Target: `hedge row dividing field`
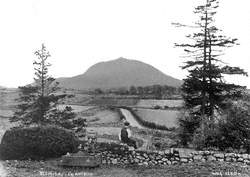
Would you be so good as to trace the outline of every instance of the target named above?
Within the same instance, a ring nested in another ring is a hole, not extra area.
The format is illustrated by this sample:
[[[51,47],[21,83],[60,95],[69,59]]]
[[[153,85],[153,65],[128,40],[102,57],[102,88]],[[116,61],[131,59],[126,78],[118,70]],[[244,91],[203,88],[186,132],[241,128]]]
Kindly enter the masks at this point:
[[[139,116],[133,108],[129,107],[120,107],[122,108],[130,111],[133,116],[138,123],[143,126],[149,128],[163,130],[170,130],[174,128],[172,127],[170,128],[165,125],[161,125],[154,122],[148,121]]]
[[[143,109],[137,109],[133,111],[139,116],[139,117],[145,121],[146,121],[161,125],[164,125],[169,128],[177,127],[177,120],[179,112],[180,111],[174,110],[161,110]]]

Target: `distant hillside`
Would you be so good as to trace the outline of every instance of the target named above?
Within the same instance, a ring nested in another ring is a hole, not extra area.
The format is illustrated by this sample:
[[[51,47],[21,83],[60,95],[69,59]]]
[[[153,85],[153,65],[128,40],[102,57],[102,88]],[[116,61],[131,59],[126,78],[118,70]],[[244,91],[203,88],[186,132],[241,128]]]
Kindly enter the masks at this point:
[[[181,85],[182,81],[174,78],[163,73],[157,69],[150,65],[136,60],[130,60],[123,58],[119,58],[119,59],[103,62],[98,63],[92,66],[83,74],[74,77],[66,78],[59,78],[60,86],[66,88],[80,89],[84,89],[103,88],[101,89],[116,88],[134,86],[147,86],[156,84],[173,86],[177,87]]]

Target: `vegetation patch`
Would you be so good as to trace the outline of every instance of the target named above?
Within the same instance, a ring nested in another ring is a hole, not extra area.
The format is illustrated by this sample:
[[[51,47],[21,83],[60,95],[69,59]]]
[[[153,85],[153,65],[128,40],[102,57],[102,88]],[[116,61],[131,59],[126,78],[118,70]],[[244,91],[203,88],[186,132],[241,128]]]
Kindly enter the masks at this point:
[[[74,135],[74,134],[64,129],[52,126],[38,126],[40,127],[20,128],[13,128],[6,131],[2,139],[0,147],[0,158],[4,160],[9,159],[15,159],[19,160],[28,159],[44,159],[58,157],[67,153],[68,152],[76,152],[79,143],[77,138]]]
[[[174,128],[170,128],[164,125],[156,124],[158,123],[148,121],[143,119],[137,114],[135,110],[129,107],[123,107],[121,108],[129,110],[134,117],[142,126],[154,129],[165,130],[173,130],[176,128],[172,127]]]
[[[156,124],[163,125],[169,128],[176,127],[177,127],[177,119],[179,112],[180,111],[172,110],[160,110],[142,109],[136,109],[136,115],[137,113],[139,117],[145,121],[151,122]]]

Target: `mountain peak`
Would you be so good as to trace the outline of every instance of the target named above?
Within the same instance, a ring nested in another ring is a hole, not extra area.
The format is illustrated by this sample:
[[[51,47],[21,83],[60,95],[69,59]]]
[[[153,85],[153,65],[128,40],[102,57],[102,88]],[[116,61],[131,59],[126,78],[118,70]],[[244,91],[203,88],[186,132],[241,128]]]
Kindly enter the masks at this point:
[[[121,57],[116,59],[108,61],[98,63],[92,66],[83,74],[74,77],[68,78],[62,78],[58,80],[61,87],[79,89],[86,89],[103,88],[101,89],[115,88],[135,86],[146,86],[159,84],[160,85],[167,85],[177,87],[181,85],[182,81],[179,80],[167,75],[150,65],[137,60],[133,60],[124,58],[125,57]]]

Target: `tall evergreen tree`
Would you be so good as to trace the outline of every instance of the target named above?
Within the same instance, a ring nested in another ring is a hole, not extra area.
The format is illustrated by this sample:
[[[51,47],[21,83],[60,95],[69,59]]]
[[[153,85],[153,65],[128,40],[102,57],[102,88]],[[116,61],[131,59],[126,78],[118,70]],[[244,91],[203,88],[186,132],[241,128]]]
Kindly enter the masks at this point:
[[[35,72],[34,83],[30,85],[26,86],[19,87],[20,95],[18,100],[20,103],[17,107],[16,111],[10,121],[16,122],[18,121],[22,123],[22,125],[30,125],[34,124],[39,125],[43,125],[49,123],[57,123],[61,121],[59,120],[65,119],[65,113],[67,118],[72,118],[75,116],[70,108],[66,108],[66,110],[58,111],[57,106],[60,100],[68,96],[67,94],[55,94],[59,89],[58,84],[53,77],[48,75],[48,68],[52,65],[47,61],[50,55],[43,43],[41,49],[36,51],[35,54],[37,58],[33,63]]]
[[[183,27],[191,27],[195,32],[187,36],[190,42],[182,44],[174,44],[178,47],[183,47],[187,57],[189,59],[181,69],[187,69],[189,73],[182,86],[183,97],[185,102],[185,106],[189,113],[188,118],[182,119],[181,122],[181,126],[186,126],[189,130],[191,135],[196,128],[201,127],[203,134],[208,125],[213,125],[215,118],[215,110],[219,112],[225,108],[227,99],[232,99],[242,97],[242,91],[245,87],[229,83],[225,81],[224,76],[227,75],[238,74],[247,76],[246,72],[238,67],[232,67],[221,61],[220,56],[223,55],[223,49],[230,47],[237,44],[237,39],[225,37],[214,23],[214,17],[219,6],[219,0],[205,0],[204,5],[196,6],[194,13],[199,16],[199,21],[191,26],[175,23],[176,26]]]

